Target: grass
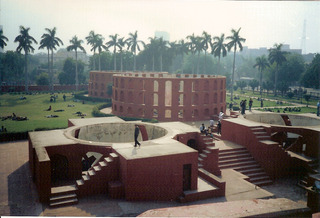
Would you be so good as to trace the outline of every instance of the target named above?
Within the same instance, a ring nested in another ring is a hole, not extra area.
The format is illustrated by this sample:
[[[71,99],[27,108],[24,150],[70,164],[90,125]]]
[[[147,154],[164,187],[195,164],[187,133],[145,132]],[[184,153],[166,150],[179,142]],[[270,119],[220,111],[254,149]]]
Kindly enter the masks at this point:
[[[58,97],[55,102],[50,102],[50,94],[45,94],[25,95],[26,99],[24,100],[20,100],[21,95],[6,94],[0,95],[0,117],[10,116],[13,113],[20,117],[27,117],[29,120],[21,121],[15,121],[11,119],[3,120],[5,121],[0,120],[0,126],[4,126],[8,132],[17,132],[32,131],[38,129],[49,129],[66,128],[68,125],[68,119],[73,118],[80,118],[75,112],[81,112],[87,115],[84,117],[92,117],[91,113],[94,106],[101,103],[85,101],[83,105],[82,101],[78,101],[69,93],[64,93],[67,97],[65,102],[63,99],[63,94],[55,94],[59,96]],[[55,118],[47,118],[48,115],[59,115]],[[51,104],[52,110],[50,111],[46,111]],[[56,110],[65,110],[61,112],[53,112]],[[74,105],[74,107],[68,107],[68,105]]]

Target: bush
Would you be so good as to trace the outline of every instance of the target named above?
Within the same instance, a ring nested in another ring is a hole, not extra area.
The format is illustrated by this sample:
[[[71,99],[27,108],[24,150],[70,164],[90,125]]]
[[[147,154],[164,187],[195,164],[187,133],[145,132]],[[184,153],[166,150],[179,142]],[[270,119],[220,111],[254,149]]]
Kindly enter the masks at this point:
[[[112,103],[110,102],[108,103],[107,103],[95,106],[92,111],[92,115],[95,117],[110,117],[115,115],[110,114],[106,114],[101,112],[100,110],[104,108],[111,107],[112,105]]]
[[[89,91],[82,91],[84,92],[79,92],[73,96],[76,98],[76,99],[85,101],[98,102],[111,102],[111,99],[96,98],[94,97],[84,96],[89,93],[87,92]]]

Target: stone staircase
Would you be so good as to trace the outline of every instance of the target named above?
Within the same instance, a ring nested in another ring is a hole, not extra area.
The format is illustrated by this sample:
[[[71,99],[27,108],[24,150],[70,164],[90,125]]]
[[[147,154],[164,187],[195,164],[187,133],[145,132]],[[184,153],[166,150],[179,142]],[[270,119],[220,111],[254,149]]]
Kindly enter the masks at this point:
[[[77,194],[76,193],[77,189],[75,185],[68,185],[66,186],[52,187],[51,190],[51,195],[49,201],[49,206],[52,207],[58,207],[72,205],[77,204],[78,202]]]
[[[254,159],[245,147],[242,148],[238,148],[222,150],[219,150],[219,163],[220,169],[233,169],[247,176],[249,178],[246,180],[258,186],[262,186],[269,185],[273,183],[271,179],[270,178],[261,167]]]
[[[103,158],[102,160],[98,162],[92,167],[87,171],[83,173],[82,178],[76,181],[77,193],[80,196],[86,196],[96,194],[107,194],[110,187],[109,183],[114,182],[119,180],[119,167],[118,169],[119,156],[115,153],[111,153],[108,157]]]
[[[256,137],[258,140],[259,141],[267,140],[271,140],[271,138],[268,134],[263,127],[259,126],[255,126],[257,127],[250,127],[250,128],[252,132]]]

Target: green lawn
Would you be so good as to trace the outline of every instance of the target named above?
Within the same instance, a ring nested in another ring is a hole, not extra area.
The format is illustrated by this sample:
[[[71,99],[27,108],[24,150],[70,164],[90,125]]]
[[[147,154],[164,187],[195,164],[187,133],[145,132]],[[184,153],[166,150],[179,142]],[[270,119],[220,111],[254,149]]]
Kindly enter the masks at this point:
[[[15,132],[32,131],[40,128],[49,129],[62,128],[66,128],[68,124],[68,119],[73,118],[80,118],[75,112],[81,112],[86,115],[85,118],[92,117],[91,113],[94,106],[101,103],[86,102],[78,101],[73,97],[71,93],[64,93],[67,97],[65,102],[63,99],[63,94],[55,94],[59,96],[58,97],[55,102],[50,102],[50,94],[46,94],[24,95],[26,98],[26,100],[20,100],[21,95],[6,94],[0,95],[0,117],[10,116],[13,112],[18,116],[23,117],[27,117],[29,120],[21,121],[15,121],[11,119],[4,120],[0,120],[0,126],[4,126],[8,132]],[[59,115],[55,118],[47,118],[48,115]],[[51,104],[52,110],[50,111],[46,111]],[[56,110],[65,110],[61,112],[53,112]],[[68,107],[68,105],[74,105],[74,107]]]

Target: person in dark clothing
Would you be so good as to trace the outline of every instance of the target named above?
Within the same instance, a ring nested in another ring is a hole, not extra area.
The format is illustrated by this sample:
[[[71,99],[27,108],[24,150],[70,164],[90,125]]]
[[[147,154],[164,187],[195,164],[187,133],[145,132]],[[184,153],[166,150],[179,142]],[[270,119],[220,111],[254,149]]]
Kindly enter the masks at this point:
[[[218,121],[217,126],[217,132],[220,136],[221,134],[221,123],[222,122]]]
[[[137,147],[138,144],[140,148],[140,143],[138,142],[138,138],[140,130],[138,125],[135,125],[134,137],[135,143],[134,147]]]

